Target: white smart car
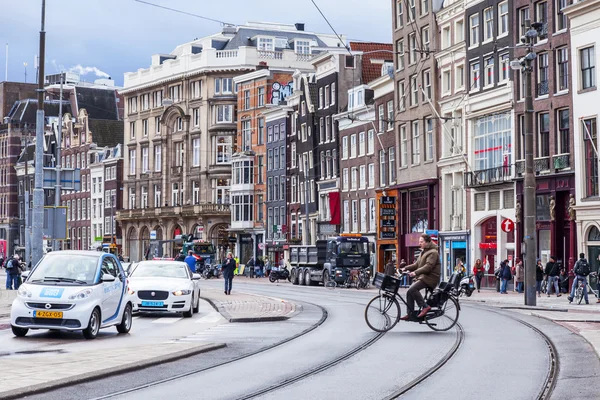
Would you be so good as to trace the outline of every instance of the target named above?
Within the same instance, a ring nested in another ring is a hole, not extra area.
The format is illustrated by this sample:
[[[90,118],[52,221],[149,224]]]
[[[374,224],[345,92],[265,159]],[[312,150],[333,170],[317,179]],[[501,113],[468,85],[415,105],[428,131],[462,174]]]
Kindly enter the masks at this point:
[[[200,275],[191,272],[186,263],[177,261],[159,260],[139,262],[129,276],[129,292],[133,297],[133,310],[140,312],[159,312],[182,313],[184,317],[192,317],[194,312],[198,312],[200,293],[199,283]]]
[[[82,330],[84,337],[88,339],[94,339],[101,328],[116,326],[119,333],[128,333],[132,324],[132,304],[128,290],[128,282],[122,266],[114,255],[101,252],[81,251],[56,251],[47,254],[26,276],[25,282],[20,286],[17,297],[13,302],[11,309],[11,320],[12,330],[15,335],[21,337],[26,335],[30,329]]]

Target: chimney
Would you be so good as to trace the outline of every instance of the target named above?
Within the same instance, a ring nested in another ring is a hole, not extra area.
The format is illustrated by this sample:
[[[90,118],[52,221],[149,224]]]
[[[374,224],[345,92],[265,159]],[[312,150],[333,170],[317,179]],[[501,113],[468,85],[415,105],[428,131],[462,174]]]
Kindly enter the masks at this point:
[[[295,27],[297,31],[304,31],[305,29],[305,23],[295,23]]]
[[[256,68],[258,70],[268,69],[268,65],[265,61],[261,61]]]

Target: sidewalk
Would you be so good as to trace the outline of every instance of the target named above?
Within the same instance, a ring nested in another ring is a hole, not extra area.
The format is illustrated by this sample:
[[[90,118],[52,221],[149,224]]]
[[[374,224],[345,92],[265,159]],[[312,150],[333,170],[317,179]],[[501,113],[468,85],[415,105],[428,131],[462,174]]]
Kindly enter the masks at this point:
[[[513,292],[501,295],[497,292],[483,289],[481,293],[474,292],[470,298],[464,297],[459,298],[461,303],[481,304],[546,319],[558,324],[583,337],[592,347],[600,358],[600,303],[596,303],[596,298],[593,294],[589,297],[590,305],[584,303],[580,305],[568,302],[568,294],[564,294],[560,297],[543,295],[536,298],[537,306],[524,306],[524,294]]]
[[[2,366],[4,371],[10,371],[11,379],[5,379],[0,387],[0,399],[18,399],[37,392],[87,381],[96,378],[110,376],[168,362],[224,347],[225,344],[211,343],[197,344],[177,342],[115,348],[83,351],[56,356],[42,355],[2,358]]]
[[[223,291],[210,288],[203,288],[201,292],[201,297],[206,300],[226,319],[230,322],[261,322],[286,320],[296,315],[302,311],[301,305],[281,299],[270,297],[253,295],[246,293],[238,292],[234,289],[231,295],[225,295]]]

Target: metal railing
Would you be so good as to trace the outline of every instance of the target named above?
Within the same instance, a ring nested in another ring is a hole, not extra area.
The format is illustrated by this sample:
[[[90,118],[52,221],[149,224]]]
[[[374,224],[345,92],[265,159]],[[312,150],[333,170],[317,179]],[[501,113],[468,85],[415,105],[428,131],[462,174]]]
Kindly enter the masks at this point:
[[[549,92],[549,83],[546,79],[546,81],[542,81],[537,84],[536,97],[547,95]]]
[[[469,172],[465,173],[465,186],[470,188],[482,186],[499,184],[507,182],[511,182],[514,178],[513,165],[507,165],[488,169]]]
[[[552,164],[554,169],[557,170],[568,168],[570,167],[570,154],[566,153],[567,154],[562,154],[556,155],[552,157]]]

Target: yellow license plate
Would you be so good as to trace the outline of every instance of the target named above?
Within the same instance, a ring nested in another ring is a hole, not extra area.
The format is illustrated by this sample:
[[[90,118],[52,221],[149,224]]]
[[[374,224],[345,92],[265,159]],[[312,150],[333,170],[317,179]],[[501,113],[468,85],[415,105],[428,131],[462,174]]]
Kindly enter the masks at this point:
[[[58,319],[62,319],[63,317],[63,312],[53,311],[36,311],[38,310],[34,311],[34,318],[43,318]]]

